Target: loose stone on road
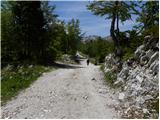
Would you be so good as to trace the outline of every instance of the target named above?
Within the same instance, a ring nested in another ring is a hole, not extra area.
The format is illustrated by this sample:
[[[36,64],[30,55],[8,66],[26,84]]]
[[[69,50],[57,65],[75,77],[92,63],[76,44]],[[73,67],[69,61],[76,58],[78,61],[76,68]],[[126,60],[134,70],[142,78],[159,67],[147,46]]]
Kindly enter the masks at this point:
[[[75,67],[69,68],[61,68],[57,70],[44,74],[28,88],[20,93],[17,97],[10,101],[4,106],[1,107],[2,111],[2,118],[33,118],[31,119],[42,118],[40,119],[47,118],[75,118],[79,119],[86,118],[102,118],[100,119],[107,118],[118,118],[117,114],[113,107],[111,107],[114,103],[113,96],[110,91],[104,83],[103,77],[103,73],[99,70],[99,66],[95,66],[91,63],[88,67],[86,64],[86,60],[82,60],[81,65],[71,65]]]

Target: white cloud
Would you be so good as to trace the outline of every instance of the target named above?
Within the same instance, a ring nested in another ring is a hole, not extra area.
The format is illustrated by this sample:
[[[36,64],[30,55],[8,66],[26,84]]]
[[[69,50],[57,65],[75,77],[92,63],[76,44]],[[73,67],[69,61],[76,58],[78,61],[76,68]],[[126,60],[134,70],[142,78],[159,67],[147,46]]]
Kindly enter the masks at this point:
[[[69,2],[63,1],[64,2],[60,1],[62,2],[53,2],[56,3],[56,8],[55,10],[59,16],[59,19],[64,20],[67,22],[73,18],[75,19],[79,19],[80,21],[80,27],[82,31],[83,32],[87,32],[87,35],[99,35],[106,36],[110,34],[110,28],[111,20],[105,20],[104,17],[101,17],[93,15],[93,13],[88,10],[87,10],[86,6],[88,3],[88,1],[84,2],[80,1],[76,2],[76,1]],[[120,31],[124,31],[130,29],[132,29],[132,26],[136,24],[135,20],[135,16],[133,16],[133,22],[132,20],[128,20],[123,23],[125,24],[120,23],[119,25]]]

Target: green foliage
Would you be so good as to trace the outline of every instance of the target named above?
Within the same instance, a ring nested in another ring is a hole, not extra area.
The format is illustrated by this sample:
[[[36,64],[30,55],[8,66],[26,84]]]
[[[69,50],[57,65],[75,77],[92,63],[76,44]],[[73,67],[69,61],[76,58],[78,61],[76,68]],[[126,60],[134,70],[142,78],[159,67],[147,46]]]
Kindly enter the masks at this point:
[[[22,90],[26,88],[34,81],[44,72],[46,72],[50,70],[51,70],[51,68],[38,65],[35,66],[31,65],[30,66],[26,65],[27,66],[20,66],[16,68],[12,66],[8,66],[2,69],[1,74],[1,96],[2,104],[4,104],[13,97],[17,95],[18,94],[20,90]]]
[[[105,79],[107,83],[111,86],[113,86],[114,83],[117,78],[115,74],[111,72],[107,72],[106,74],[105,72]]]
[[[104,67],[104,62],[102,65],[101,63],[100,70],[104,71],[105,65]]]
[[[159,2],[157,1],[148,1],[144,3],[144,5],[143,3],[141,7],[142,11],[143,12],[139,13],[139,16],[137,20],[138,22],[142,23],[145,29],[150,28],[150,27],[159,23]]]
[[[104,71],[105,67],[104,63],[100,65],[100,70],[103,72],[105,81],[109,86],[109,87],[113,88],[116,86],[113,85],[117,78],[116,73],[114,73],[111,71],[106,72]]]
[[[111,88],[115,88],[115,86],[113,85],[117,78],[116,73],[114,73],[111,71],[105,72],[104,69],[105,68],[104,63],[102,65],[101,63],[100,70],[104,73],[104,77],[106,82]]]
[[[76,20],[72,19],[69,23],[68,21],[67,28],[67,52],[70,54],[75,55],[75,54],[78,49],[78,44],[80,43],[81,37],[81,32],[79,26],[79,20]]]
[[[138,21],[139,23],[138,28],[141,28],[143,30],[142,33],[142,34],[147,35],[151,35],[158,38],[159,36],[159,2],[157,1],[146,1],[146,2],[142,4],[141,8],[141,12],[138,13],[137,23]]]
[[[124,61],[129,60],[127,59],[133,58],[134,54],[134,51],[133,50],[129,48],[125,48],[124,50],[124,54],[122,58]]]
[[[111,88],[115,88],[114,83],[115,82],[117,78],[116,74],[110,71],[105,73],[104,71],[104,77],[106,82]]]
[[[95,62],[99,62],[100,63],[104,62],[105,56],[110,53],[113,52],[114,47],[112,42],[108,42],[108,41],[103,39],[100,37],[95,40],[91,40],[84,42],[86,43],[81,43],[80,51],[85,54],[86,54],[90,57],[95,59]]]
[[[141,35],[138,36],[135,30],[127,30],[129,31],[121,32],[120,35],[120,45],[122,46],[123,50],[123,54],[122,59],[125,60],[129,59],[129,58],[133,57],[134,53],[138,46],[140,46],[142,43],[143,45],[144,37],[143,35],[139,36]],[[129,37],[126,37],[126,35],[127,33]]]
[[[14,33],[13,35],[14,31],[13,33],[14,29],[12,19],[12,15],[11,11],[6,10],[8,11],[6,11],[2,10],[1,13],[1,30],[2,28],[1,35],[1,47],[2,45],[1,50],[2,62],[4,61],[8,62],[11,61],[15,61],[15,60],[17,56],[16,51],[17,51],[15,47],[14,40]]]
[[[64,22],[57,19],[57,15],[55,14],[54,13],[55,6],[49,6],[48,2],[46,1],[29,1],[25,2],[23,1],[3,1],[2,8],[2,61],[2,65],[4,66],[8,64],[12,64],[16,62],[25,62],[43,64],[50,63],[52,62],[63,54],[66,53],[72,54],[74,55],[76,53],[80,39],[81,39],[81,32],[79,26],[79,21],[73,19],[66,25]]]
[[[78,51],[80,55],[84,57],[84,58],[88,58],[86,57],[88,56],[80,51]],[[81,44],[81,43],[80,42],[80,44]],[[81,45],[80,46],[81,48]],[[80,48],[79,47],[79,49],[80,49]]]
[[[44,20],[43,12],[41,9],[41,2],[39,1],[34,2],[32,1],[22,2],[24,1],[17,1],[19,2],[14,2],[14,3],[11,8],[13,16],[14,28],[15,32],[14,33],[16,37],[15,39],[17,44],[18,49],[17,54],[18,52],[18,60],[24,60],[28,59],[32,61],[37,61],[42,56],[43,52],[41,48],[44,48],[45,46],[44,42],[42,39],[42,38],[44,34],[45,18]]]
[[[108,19],[111,19],[111,23],[110,34],[112,38],[112,39],[114,42],[115,47],[119,48],[120,47],[119,44],[119,19],[122,22],[124,22],[129,19],[131,19],[131,13],[132,15],[135,11],[136,13],[136,9],[133,8],[137,5],[133,3],[135,2],[129,1],[130,2],[120,1],[94,1],[92,2],[87,6],[89,10],[90,10],[96,15],[105,16],[107,20]],[[115,30],[115,24],[117,28]]]
[[[144,30],[143,33],[144,37],[146,35],[151,35],[155,37],[155,38],[159,38],[159,24],[151,26],[150,27],[150,28]]]
[[[58,21],[56,22],[58,23],[54,23],[51,25],[50,26],[47,33],[45,38],[49,40],[48,46],[47,49],[48,53],[47,51],[48,54],[46,55],[48,56],[47,59],[51,59],[53,60],[57,59],[60,55],[65,53],[66,51],[66,43],[67,39],[65,30],[65,26],[64,22]]]

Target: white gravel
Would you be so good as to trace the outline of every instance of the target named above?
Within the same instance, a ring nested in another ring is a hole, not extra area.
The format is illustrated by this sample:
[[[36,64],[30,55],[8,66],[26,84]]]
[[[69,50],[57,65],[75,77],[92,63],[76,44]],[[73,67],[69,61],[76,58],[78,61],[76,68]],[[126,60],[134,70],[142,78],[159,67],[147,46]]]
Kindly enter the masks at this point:
[[[43,119],[44,118],[70,118],[74,119],[75,118],[79,119],[88,118],[102,118],[100,119],[107,118],[119,118],[116,112],[112,106],[114,103],[113,96],[110,91],[104,83],[103,76],[102,72],[99,70],[99,66],[95,66],[91,63],[88,67],[86,64],[86,61],[82,61],[82,65],[76,65],[84,68],[72,68],[68,69],[64,68],[60,69],[44,74],[35,82],[31,86],[25,90],[20,92],[20,93],[17,97],[10,101],[4,106],[1,107],[2,111],[2,118],[30,118],[34,119],[39,118]],[[96,80],[91,80],[94,78]]]

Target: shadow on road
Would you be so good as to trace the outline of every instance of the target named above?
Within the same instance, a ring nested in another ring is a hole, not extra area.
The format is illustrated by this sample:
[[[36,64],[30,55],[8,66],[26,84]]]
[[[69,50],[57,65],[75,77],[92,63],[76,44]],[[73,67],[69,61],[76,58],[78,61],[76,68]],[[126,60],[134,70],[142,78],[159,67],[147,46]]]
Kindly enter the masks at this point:
[[[53,66],[59,68],[71,69],[84,68],[84,67],[76,65],[73,65],[69,64],[71,65],[62,63],[56,62],[55,63],[54,61]]]

